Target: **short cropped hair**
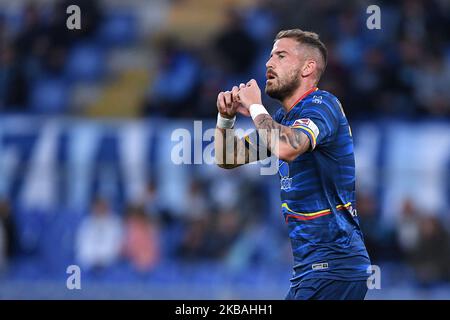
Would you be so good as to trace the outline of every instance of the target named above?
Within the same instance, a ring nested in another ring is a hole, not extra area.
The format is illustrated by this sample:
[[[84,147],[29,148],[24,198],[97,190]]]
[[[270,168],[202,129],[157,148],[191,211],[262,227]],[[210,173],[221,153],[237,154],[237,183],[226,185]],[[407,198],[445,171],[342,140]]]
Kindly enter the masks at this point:
[[[278,33],[274,41],[284,38],[290,38],[295,40],[299,43],[310,47],[318,50],[322,58],[322,64],[319,64],[318,69],[319,69],[318,76],[318,81],[325,70],[327,64],[327,60],[328,54],[327,49],[323,42],[319,39],[319,35],[316,33],[308,31],[304,31],[300,29],[291,29],[289,30],[283,30]]]

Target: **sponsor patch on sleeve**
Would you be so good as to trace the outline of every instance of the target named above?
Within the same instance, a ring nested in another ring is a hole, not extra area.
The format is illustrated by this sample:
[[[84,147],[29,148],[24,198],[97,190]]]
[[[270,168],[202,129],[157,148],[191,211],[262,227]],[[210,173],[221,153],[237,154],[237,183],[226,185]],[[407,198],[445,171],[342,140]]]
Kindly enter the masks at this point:
[[[298,119],[294,121],[294,122],[291,126],[291,128],[300,129],[310,137],[311,143],[311,149],[315,149],[317,139],[319,134],[319,129],[317,126],[311,119],[307,118],[301,118],[303,119]]]
[[[319,133],[319,129],[316,125],[311,119],[307,118],[301,118],[303,119],[298,119],[294,121],[293,125],[290,127],[294,128],[305,127],[310,129],[316,138],[318,137]]]

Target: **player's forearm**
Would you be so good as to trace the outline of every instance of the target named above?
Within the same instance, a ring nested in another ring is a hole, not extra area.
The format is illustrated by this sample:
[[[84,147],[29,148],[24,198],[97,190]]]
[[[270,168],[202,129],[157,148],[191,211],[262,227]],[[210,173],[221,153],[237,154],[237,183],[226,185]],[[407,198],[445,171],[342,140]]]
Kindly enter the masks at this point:
[[[230,143],[229,139],[230,131],[234,137],[234,129],[224,129],[216,127],[215,132],[214,146],[215,148],[215,157],[216,163],[219,167],[227,169],[231,169],[232,167],[231,165],[227,164],[226,157],[230,150]]]
[[[267,148],[273,153],[278,156],[281,160],[290,161],[294,160],[297,156],[305,152],[309,149],[310,142],[307,136],[301,132],[282,125],[273,120],[271,116],[267,114],[259,114],[254,119],[254,123],[260,134],[263,133],[267,144]]]
[[[245,147],[243,143],[239,138],[235,136],[234,129],[224,129],[216,127],[214,144],[215,148],[215,156],[216,164],[220,167],[226,169],[231,169],[239,166],[243,164],[248,162],[246,156]]]

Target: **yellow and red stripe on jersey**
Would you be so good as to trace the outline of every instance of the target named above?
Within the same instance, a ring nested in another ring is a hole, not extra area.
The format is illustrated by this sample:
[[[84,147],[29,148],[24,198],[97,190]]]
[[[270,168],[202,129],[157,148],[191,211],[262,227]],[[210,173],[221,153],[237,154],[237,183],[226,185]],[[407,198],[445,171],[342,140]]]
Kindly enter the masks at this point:
[[[327,215],[332,213],[331,209],[326,209],[314,212],[306,213],[297,212],[290,209],[287,203],[283,203],[281,207],[285,209],[290,213],[286,215],[286,221],[287,223],[289,217],[291,217],[300,220],[310,220],[323,216]],[[352,205],[349,201],[347,204],[343,205],[337,205],[335,209],[340,210],[346,209]]]

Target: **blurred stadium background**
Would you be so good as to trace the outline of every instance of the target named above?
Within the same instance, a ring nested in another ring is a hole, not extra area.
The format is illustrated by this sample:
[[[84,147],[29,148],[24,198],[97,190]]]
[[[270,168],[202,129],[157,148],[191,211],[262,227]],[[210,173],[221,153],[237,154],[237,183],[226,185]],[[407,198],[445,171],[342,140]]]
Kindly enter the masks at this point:
[[[176,165],[171,162],[172,132],[175,128],[193,129],[193,120],[203,120],[203,129],[214,127],[217,112],[215,102],[218,92],[254,77],[263,86],[266,60],[277,30],[296,27],[319,32],[331,54],[327,71],[319,86],[334,93],[342,101],[354,133],[358,180],[358,210],[371,260],[381,267],[381,290],[369,290],[367,299],[450,299],[450,25],[450,1],[420,1],[236,0],[220,1],[198,0],[140,0],[0,1],[0,9],[0,298],[35,299],[283,299],[288,290],[290,273],[290,246],[279,208],[278,177],[260,176],[256,165],[228,172],[211,165]],[[366,29],[366,7],[372,3],[381,7],[381,30]],[[73,3],[81,6],[81,30],[68,31],[66,8]],[[73,264],[81,266],[81,290],[66,289],[67,267]],[[278,106],[269,98],[263,102],[272,112]],[[238,119],[238,126],[250,127],[249,119]]]

